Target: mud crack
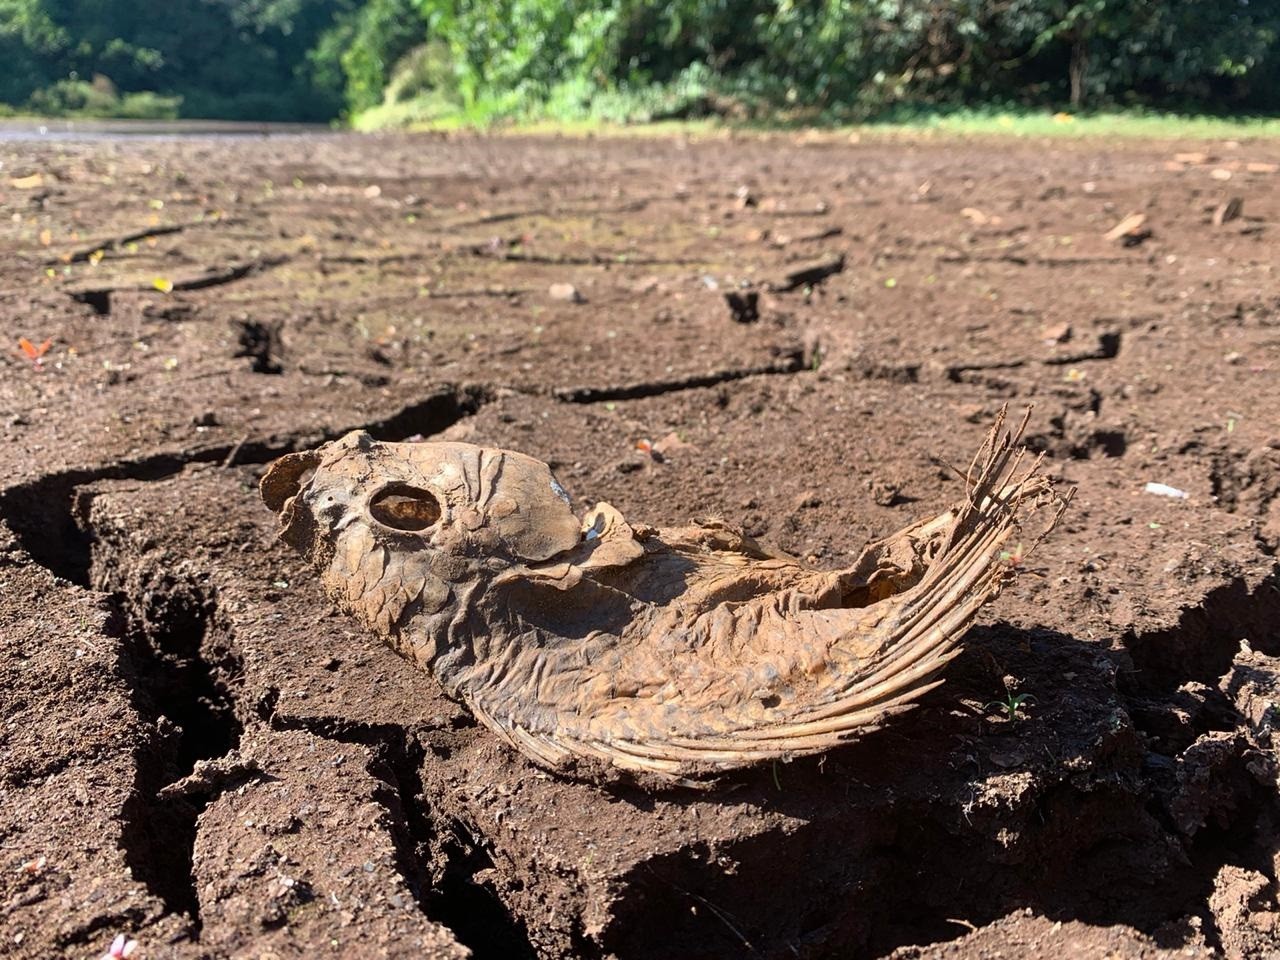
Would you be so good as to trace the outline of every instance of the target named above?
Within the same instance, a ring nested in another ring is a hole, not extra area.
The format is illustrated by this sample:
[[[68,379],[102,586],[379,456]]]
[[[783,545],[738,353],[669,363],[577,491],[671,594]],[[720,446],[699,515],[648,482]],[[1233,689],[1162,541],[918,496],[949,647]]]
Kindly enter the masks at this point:
[[[732,368],[664,380],[644,381],[631,384],[599,387],[576,387],[555,389],[551,395],[563,402],[585,404],[647,398],[674,392],[709,387],[760,375],[789,375],[804,371],[804,352],[799,346],[780,350],[777,358],[774,362],[739,368]]]
[[[291,258],[284,256],[260,258],[219,268],[211,268],[200,274],[171,281],[166,291],[196,291],[229,284],[287,263]],[[156,288],[151,285],[125,284],[108,284],[99,286],[71,288],[64,292],[77,302],[90,306],[96,315],[104,316],[111,314],[111,297],[113,293],[129,291],[154,292]]]
[[[243,729],[235,713],[234,686],[243,666],[230,638],[210,629],[216,607],[212,590],[201,578],[168,569],[128,570],[111,559],[95,566],[92,586],[109,594],[121,627],[120,671],[130,686],[133,705],[155,734],[136,757],[136,787],[122,809],[124,855],[132,873],[172,911],[188,915],[199,932],[199,902],[191,874],[197,821],[209,798],[197,791],[165,792],[166,787],[190,776],[198,765],[236,750]]]
[[[300,730],[331,740],[362,745],[372,752],[368,773],[387,787],[377,798],[382,803],[392,824],[391,833],[397,856],[397,866],[421,911],[430,919],[447,927],[479,960],[532,960],[536,956],[525,928],[514,919],[496,893],[478,878],[494,865],[482,846],[459,824],[446,831],[442,819],[433,817],[426,800],[423,771],[433,755],[416,731],[395,725],[361,723],[335,717],[306,718],[277,713],[273,697],[259,706],[259,714],[276,730]]]
[[[1121,691],[1130,694],[1170,694],[1189,681],[1212,686],[1228,672],[1243,640],[1247,640],[1254,649],[1272,656],[1280,655],[1280,572],[1274,572],[1251,589],[1243,577],[1237,577],[1209,592],[1199,605],[1185,609],[1173,627],[1139,634],[1132,632],[1120,641],[1130,664],[1120,672],[1118,679]]]
[[[56,575],[80,586],[88,586],[93,535],[86,525],[91,496],[78,494],[77,489],[101,480],[159,481],[174,476],[190,465],[202,463],[226,463],[233,458],[237,466],[264,464],[286,454],[338,438],[354,429],[365,429],[377,439],[399,439],[413,435],[432,436],[476,412],[495,395],[490,388],[472,385],[457,386],[445,385],[381,418],[313,432],[241,440],[180,451],[166,451],[135,459],[99,466],[64,470],[0,491],[0,512],[25,552]]]

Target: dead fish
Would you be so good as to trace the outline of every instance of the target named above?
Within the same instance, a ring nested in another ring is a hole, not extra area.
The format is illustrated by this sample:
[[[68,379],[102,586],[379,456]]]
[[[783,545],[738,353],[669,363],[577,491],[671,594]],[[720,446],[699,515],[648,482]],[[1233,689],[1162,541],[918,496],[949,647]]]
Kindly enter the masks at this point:
[[[315,563],[328,596],[425,671],[506,742],[547,769],[608,773],[607,767],[685,782],[738,767],[825,751],[875,729],[934,686],[975,614],[1010,581],[1029,548],[1006,549],[1025,518],[1040,507],[1052,508],[1041,537],[1056,523],[1068,501],[1017,444],[1024,427],[1005,433],[1003,411],[968,471],[968,494],[960,504],[867,546],[851,567],[832,571],[815,569],[716,520],[668,530],[630,522],[605,502],[578,516],[547,464],[520,453],[462,443],[388,443],[359,430],[312,451],[287,455],[273,464],[261,480],[261,497],[280,517],[282,537]]]

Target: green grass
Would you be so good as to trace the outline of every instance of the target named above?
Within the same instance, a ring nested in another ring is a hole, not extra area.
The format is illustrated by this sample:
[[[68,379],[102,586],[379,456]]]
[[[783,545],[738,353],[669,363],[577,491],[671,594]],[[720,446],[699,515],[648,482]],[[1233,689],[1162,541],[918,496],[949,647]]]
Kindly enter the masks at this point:
[[[949,134],[982,136],[999,135],[1022,137],[1124,137],[1158,139],[1212,139],[1280,136],[1280,117],[1224,117],[1143,112],[1110,112],[1075,115],[1067,113],[1037,112],[1007,112],[970,110],[869,123],[848,129],[855,130],[915,132],[936,131]]]
[[[447,131],[471,130],[522,135],[605,136],[697,136],[728,132],[765,134],[782,131],[810,131],[817,138],[879,137],[937,135],[965,137],[1187,139],[1238,139],[1280,136],[1280,117],[1225,117],[1130,111],[1081,114],[983,109],[947,111],[905,111],[858,123],[826,122],[812,118],[780,117],[773,121],[736,122],[716,118],[627,123],[587,116],[510,119],[483,109],[467,113],[413,100],[368,110],[354,118],[353,125],[357,130],[398,129]]]

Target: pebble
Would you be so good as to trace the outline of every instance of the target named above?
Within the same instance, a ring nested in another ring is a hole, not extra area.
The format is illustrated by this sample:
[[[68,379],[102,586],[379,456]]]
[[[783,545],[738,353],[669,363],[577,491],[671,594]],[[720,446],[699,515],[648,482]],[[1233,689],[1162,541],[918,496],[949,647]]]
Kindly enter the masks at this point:
[[[549,286],[548,293],[554,299],[574,303],[580,303],[584,302],[584,298],[574,285],[567,283],[555,283]]]

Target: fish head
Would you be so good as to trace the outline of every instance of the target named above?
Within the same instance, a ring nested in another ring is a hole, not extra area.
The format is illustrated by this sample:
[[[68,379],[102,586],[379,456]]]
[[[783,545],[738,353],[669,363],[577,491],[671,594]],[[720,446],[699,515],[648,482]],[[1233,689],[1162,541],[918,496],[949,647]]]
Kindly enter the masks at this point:
[[[405,651],[407,623],[421,614],[432,619],[431,633],[443,628],[458,597],[510,569],[540,563],[579,546],[585,535],[568,497],[547,464],[523,454],[457,442],[394,443],[377,441],[365,431],[356,431],[314,450],[286,455],[271,465],[260,482],[262,500],[280,519],[281,537],[317,565],[328,594],[406,653],[422,661],[424,643],[434,657],[440,650],[440,637],[416,637]]]

